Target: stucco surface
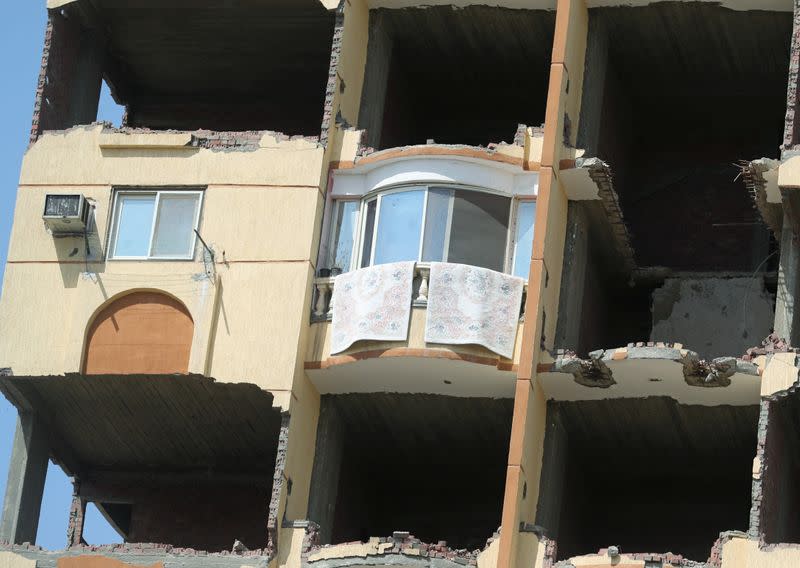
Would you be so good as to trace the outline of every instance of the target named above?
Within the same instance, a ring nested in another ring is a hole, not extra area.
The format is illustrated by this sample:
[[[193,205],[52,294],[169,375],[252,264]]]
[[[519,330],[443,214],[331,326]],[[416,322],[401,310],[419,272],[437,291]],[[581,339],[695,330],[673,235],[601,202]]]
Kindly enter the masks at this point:
[[[744,538],[733,538],[724,544],[722,550],[722,568],[750,568],[754,567],[765,568],[792,568],[800,565],[800,547],[793,545],[778,545],[766,550],[760,549],[757,541]]]

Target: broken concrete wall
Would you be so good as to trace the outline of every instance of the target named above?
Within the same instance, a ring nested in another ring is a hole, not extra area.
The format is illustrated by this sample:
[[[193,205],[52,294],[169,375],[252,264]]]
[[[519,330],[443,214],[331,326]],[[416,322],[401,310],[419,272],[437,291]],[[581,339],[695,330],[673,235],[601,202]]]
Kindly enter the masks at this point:
[[[653,292],[652,315],[653,324],[650,339],[654,341],[676,341],[689,346],[705,359],[741,354],[758,339],[767,336],[772,329],[774,313],[774,298],[765,290],[763,278],[667,278],[662,286]]]

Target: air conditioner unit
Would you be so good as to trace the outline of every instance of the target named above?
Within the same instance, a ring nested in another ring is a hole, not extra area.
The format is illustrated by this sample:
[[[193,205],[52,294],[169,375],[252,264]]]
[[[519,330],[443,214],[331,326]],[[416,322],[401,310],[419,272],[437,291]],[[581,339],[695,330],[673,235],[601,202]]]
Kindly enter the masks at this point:
[[[45,204],[43,218],[45,224],[54,234],[77,233],[83,233],[88,226],[90,206],[83,195],[77,194],[68,195],[60,194],[48,194],[45,198]]]

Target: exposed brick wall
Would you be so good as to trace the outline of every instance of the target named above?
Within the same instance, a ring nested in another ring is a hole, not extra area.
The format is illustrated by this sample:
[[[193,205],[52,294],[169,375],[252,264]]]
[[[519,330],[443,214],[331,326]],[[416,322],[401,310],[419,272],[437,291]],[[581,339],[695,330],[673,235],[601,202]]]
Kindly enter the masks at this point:
[[[334,119],[334,102],[336,93],[337,85],[338,64],[340,60],[345,18],[344,13],[344,1],[342,1],[336,11],[336,16],[329,69],[328,81],[326,88],[323,117],[321,128],[320,140],[323,145],[327,145],[331,127]],[[341,90],[347,87],[342,83]]]
[[[70,108],[71,78],[74,74],[77,63],[80,46],[80,27],[76,20],[65,18],[60,11],[49,11],[39,77],[37,85],[30,139],[31,144],[37,140],[40,134],[46,130],[66,129]]]
[[[217,132],[203,130],[193,133],[191,144],[194,147],[204,148],[219,151],[229,151],[233,150],[242,151],[255,151],[259,149],[260,145],[260,141],[265,132],[261,131],[225,132]]]
[[[267,542],[267,549],[269,557],[273,558],[277,555],[278,547],[278,531],[280,524],[279,513],[281,497],[284,490],[285,482],[285,470],[289,436],[290,416],[288,413],[283,413],[281,417],[281,425],[278,439],[276,460],[273,477],[273,481],[268,509],[267,528],[268,535]]]
[[[469,566],[477,566],[477,560],[482,550],[455,549],[448,546],[447,542],[426,543],[406,531],[394,531],[392,536],[371,538],[369,544],[374,547],[372,551],[367,553],[371,557],[377,558],[375,564],[383,564],[378,558],[390,555],[403,555],[416,558],[427,558],[448,560],[460,565]],[[315,553],[321,550],[330,548],[330,545],[319,545],[319,525],[308,520],[301,553],[301,558],[303,566],[308,566]],[[499,530],[486,541],[483,551],[495,540],[499,538]],[[347,545],[360,543],[345,543],[335,546],[344,546],[342,558],[346,557],[344,553]]]
[[[74,482],[74,490],[70,509],[67,536],[67,542],[68,546],[76,546],[81,544],[83,539],[83,531],[85,515],[86,503],[79,495],[79,482]]]
[[[753,478],[752,488],[751,507],[749,527],[749,536],[758,538],[761,532],[761,521],[764,484],[763,474],[764,470],[765,448],[767,436],[767,427],[769,418],[770,404],[770,400],[762,400],[760,406],[760,410],[757,434],[757,441],[756,458],[761,464],[761,468],[757,476]]]

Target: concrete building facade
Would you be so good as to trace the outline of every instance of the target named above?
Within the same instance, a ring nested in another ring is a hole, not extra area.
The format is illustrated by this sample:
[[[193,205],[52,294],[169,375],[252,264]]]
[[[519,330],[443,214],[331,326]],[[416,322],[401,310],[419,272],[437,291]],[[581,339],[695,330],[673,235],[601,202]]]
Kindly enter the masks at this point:
[[[0,524],[0,566],[11,568],[343,568],[385,565],[422,568],[671,567],[791,567],[800,563],[800,440],[796,298],[800,293],[800,145],[796,114],[800,76],[800,2],[789,0],[656,1],[640,0],[284,0],[182,1],[47,0],[48,22],[28,151],[23,159],[0,309],[0,391],[20,412]],[[73,478],[74,494],[62,551],[35,545],[48,459]],[[95,504],[125,543],[89,546],[82,536],[88,503]],[[126,111],[121,127],[95,121],[102,82]]]

